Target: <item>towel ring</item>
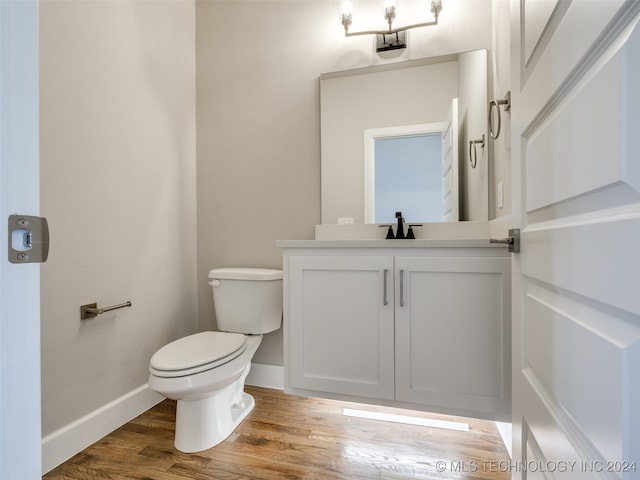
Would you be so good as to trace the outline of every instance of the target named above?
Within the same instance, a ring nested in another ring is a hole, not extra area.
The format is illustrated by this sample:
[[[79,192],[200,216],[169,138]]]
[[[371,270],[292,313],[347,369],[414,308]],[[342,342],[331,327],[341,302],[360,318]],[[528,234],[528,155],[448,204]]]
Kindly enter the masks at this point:
[[[469,161],[472,168],[476,168],[477,161],[477,157],[476,144],[480,144],[481,148],[484,148],[485,144],[485,135],[483,134],[481,138],[482,139],[472,140],[469,141]]]
[[[511,99],[511,94],[509,90],[504,99],[500,100],[491,100],[489,103],[488,121],[489,127],[489,131],[490,135],[493,139],[497,139],[500,133],[501,129],[501,117],[500,106],[503,105],[505,106],[505,112],[509,111],[510,107]],[[492,111],[493,107],[495,107],[497,112],[497,127],[494,134],[494,129]]]

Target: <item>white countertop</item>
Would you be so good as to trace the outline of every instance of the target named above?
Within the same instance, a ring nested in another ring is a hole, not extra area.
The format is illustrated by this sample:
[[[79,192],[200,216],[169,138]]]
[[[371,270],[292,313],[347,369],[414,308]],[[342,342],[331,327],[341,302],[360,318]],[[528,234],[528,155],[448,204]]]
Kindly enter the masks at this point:
[[[280,248],[397,248],[480,248],[484,247],[489,248],[501,248],[506,250],[506,245],[496,244],[489,243],[489,238],[484,239],[409,239],[398,240],[374,239],[368,240],[364,239],[348,240],[276,240],[276,246]]]

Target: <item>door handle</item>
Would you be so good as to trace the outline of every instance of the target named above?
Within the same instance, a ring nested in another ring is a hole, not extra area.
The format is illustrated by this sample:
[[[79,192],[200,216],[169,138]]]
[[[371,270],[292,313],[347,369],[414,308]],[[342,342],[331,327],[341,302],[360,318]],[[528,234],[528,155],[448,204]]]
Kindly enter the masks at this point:
[[[490,243],[507,244],[509,252],[518,253],[520,252],[520,229],[511,229],[508,231],[509,235],[508,237],[495,239],[494,238],[490,239]]]
[[[400,268],[399,273],[399,303],[400,307],[404,307],[404,270]]]
[[[25,263],[42,263],[47,261],[49,249],[49,232],[47,219],[42,217],[23,215],[10,215],[8,221],[8,258],[9,262],[18,264]]]

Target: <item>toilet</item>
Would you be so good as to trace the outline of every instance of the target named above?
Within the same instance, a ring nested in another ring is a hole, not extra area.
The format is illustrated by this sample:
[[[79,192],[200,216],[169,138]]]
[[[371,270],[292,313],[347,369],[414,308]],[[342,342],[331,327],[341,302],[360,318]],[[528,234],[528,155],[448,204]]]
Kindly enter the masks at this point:
[[[216,319],[219,331],[206,331],[179,339],[159,349],[150,360],[149,388],[177,402],[174,446],[180,451],[190,453],[206,450],[218,444],[228,437],[252,410],[255,404],[254,399],[244,391],[244,384],[251,365],[251,361],[262,340],[262,335],[280,328],[282,320],[282,270],[254,268],[220,268],[209,271],[209,284],[212,289]]]

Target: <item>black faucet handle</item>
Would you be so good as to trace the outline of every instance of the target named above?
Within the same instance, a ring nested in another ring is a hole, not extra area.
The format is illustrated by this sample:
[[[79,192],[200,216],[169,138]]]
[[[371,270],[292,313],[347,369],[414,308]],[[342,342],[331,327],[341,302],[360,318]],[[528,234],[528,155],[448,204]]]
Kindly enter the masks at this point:
[[[415,235],[413,229],[413,227],[418,227],[423,225],[421,224],[409,224],[407,233],[406,238],[409,239],[415,239]]]
[[[381,228],[386,228],[388,229],[387,232],[385,239],[393,239],[395,238],[392,225],[388,224],[380,224],[382,225],[377,225]]]

